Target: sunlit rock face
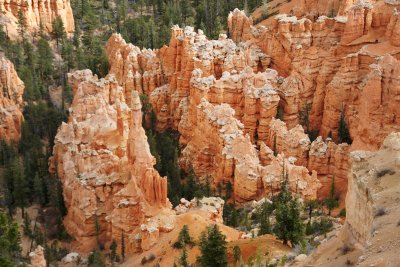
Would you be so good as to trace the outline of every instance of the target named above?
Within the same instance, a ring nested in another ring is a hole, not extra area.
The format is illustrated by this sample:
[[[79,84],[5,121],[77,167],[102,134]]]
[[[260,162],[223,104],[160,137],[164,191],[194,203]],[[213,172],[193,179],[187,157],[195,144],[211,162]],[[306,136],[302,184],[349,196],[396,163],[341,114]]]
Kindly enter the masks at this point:
[[[15,141],[19,141],[21,136],[21,127],[23,120],[23,102],[24,84],[18,76],[13,64],[1,54],[0,56],[0,126],[0,139],[10,142]]]
[[[52,32],[52,22],[59,16],[63,22],[66,32],[70,33],[74,31],[74,20],[70,0],[50,0],[46,1],[32,0],[23,1],[11,0],[0,0],[0,9],[2,12],[0,16],[0,20],[4,27],[5,33],[13,40],[17,39],[19,35],[18,30],[18,13],[20,9],[26,20],[27,33],[35,34],[39,33],[41,27],[48,32]]]
[[[74,92],[74,99],[71,105],[69,120],[60,126],[55,141],[50,169],[59,176],[62,182],[64,198],[68,213],[64,220],[67,231],[78,240],[83,249],[92,249],[98,241],[103,245],[108,245],[113,239],[120,240],[123,232],[125,236],[128,253],[149,248],[156,242],[159,234],[174,228],[172,212],[167,197],[167,177],[161,177],[153,167],[155,160],[150,152],[142,122],[141,102],[137,91],[130,92],[130,99],[128,103],[123,88],[119,86],[112,74],[104,79],[99,79],[87,69],[69,74],[69,80]]]

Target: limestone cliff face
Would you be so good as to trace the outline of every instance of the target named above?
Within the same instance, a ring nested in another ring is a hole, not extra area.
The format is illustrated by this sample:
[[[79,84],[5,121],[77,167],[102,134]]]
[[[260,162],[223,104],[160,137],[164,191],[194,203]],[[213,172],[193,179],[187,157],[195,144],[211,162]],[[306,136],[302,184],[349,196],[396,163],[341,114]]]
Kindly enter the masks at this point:
[[[24,90],[24,84],[18,76],[13,64],[1,54],[0,59],[0,93],[1,91],[0,100],[0,139],[8,141],[18,141],[21,136],[21,127],[23,120],[23,116],[22,112],[23,106],[23,100],[22,98]]]
[[[5,26],[4,30],[12,40],[18,38],[18,11],[21,10],[26,19],[28,31],[31,33],[38,33],[41,24],[48,32],[52,32],[52,23],[57,17],[61,17],[64,24],[65,29],[68,34],[74,31],[74,20],[70,0],[49,0],[45,1],[33,0],[22,1],[12,0],[0,0],[0,8],[1,12],[0,19]]]
[[[64,198],[68,213],[64,221],[67,231],[77,239],[84,249],[92,249],[96,244],[96,224],[100,226],[99,234],[99,242],[104,245],[108,245],[113,239],[120,240],[123,232],[126,239],[127,253],[143,249],[149,249],[156,242],[160,232],[171,230],[173,226],[173,219],[171,215],[170,204],[167,198],[167,182],[166,177],[161,177],[153,167],[155,160],[150,152],[142,122],[141,105],[137,91],[129,92],[131,101],[127,102],[123,88],[119,86],[113,75],[100,80],[88,70],[74,72],[68,76],[74,92],[74,99],[70,109],[70,116],[68,122],[61,125],[56,137],[50,169],[60,177],[62,182]]]

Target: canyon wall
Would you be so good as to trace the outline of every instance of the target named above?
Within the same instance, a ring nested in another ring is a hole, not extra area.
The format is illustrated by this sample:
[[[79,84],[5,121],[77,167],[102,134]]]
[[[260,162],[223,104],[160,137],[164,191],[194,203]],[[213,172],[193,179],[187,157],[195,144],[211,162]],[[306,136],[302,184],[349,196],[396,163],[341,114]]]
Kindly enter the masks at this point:
[[[49,0],[45,1],[33,0],[22,1],[10,0],[6,1],[4,0],[0,0],[0,8],[1,12],[0,17],[0,21],[4,26],[4,30],[9,37],[14,40],[18,38],[19,35],[18,30],[18,13],[20,9],[27,22],[27,32],[33,34],[38,34],[41,25],[45,31],[50,32],[52,31],[52,22],[58,17],[62,18],[66,32],[70,33],[74,31],[74,20],[70,0]]]
[[[1,91],[0,100],[0,139],[4,140],[8,142],[13,141],[19,141],[21,134],[21,127],[24,118],[22,113],[23,107],[23,101],[22,97],[24,92],[24,84],[19,77],[12,63],[2,55],[0,55],[0,93]]]
[[[155,160],[150,151],[142,124],[141,104],[137,91],[129,92],[130,99],[128,103],[123,88],[119,86],[112,74],[105,79],[99,79],[87,69],[69,74],[69,80],[74,93],[74,99],[71,105],[68,123],[63,123],[56,134],[53,156],[50,161],[50,170],[58,175],[62,182],[64,199],[68,212],[63,222],[68,232],[75,237],[82,249],[92,249],[97,243],[108,246],[113,239],[120,240],[124,233],[127,253],[149,248],[156,243],[160,232],[172,230],[174,225],[174,219],[167,196],[167,177],[161,177],[153,167]]]

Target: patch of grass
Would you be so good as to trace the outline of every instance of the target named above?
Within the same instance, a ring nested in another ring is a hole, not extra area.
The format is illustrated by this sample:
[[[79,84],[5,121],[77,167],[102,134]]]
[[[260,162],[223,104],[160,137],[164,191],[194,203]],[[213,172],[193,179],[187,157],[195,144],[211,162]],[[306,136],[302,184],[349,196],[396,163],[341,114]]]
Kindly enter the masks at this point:
[[[379,217],[387,214],[387,212],[385,208],[383,207],[379,207],[375,212],[374,217]]]

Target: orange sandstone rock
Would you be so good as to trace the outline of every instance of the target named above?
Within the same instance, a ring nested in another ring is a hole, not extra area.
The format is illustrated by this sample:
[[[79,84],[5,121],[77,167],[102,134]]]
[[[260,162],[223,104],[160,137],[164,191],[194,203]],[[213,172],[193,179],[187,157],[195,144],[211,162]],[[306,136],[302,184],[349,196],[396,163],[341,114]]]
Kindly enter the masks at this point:
[[[24,118],[22,113],[23,105],[23,100],[22,98],[24,90],[24,84],[18,76],[13,64],[2,55],[0,58],[0,93],[1,91],[0,100],[0,139],[8,141],[19,141],[21,134],[21,126]]]
[[[18,11],[21,10],[27,21],[27,29],[29,33],[35,34],[39,32],[40,24],[49,32],[52,32],[52,22],[58,17],[62,18],[66,32],[70,33],[74,31],[74,20],[70,0],[51,0],[47,1],[29,0],[25,1],[7,0],[0,0],[0,9],[2,12],[0,19],[5,26],[5,33],[12,39],[18,39]]]
[[[37,267],[45,267],[47,266],[44,254],[44,249],[43,247],[39,245],[35,250],[29,253],[29,256],[31,264],[28,266]]]
[[[52,172],[56,172],[62,181],[64,198],[68,213],[64,220],[65,227],[70,234],[75,237],[83,249],[92,249],[96,244],[96,224],[100,225],[99,240],[103,245],[109,244],[113,239],[120,240],[123,232],[125,236],[127,245],[127,253],[143,249],[148,249],[154,244],[159,234],[153,234],[164,231],[158,228],[154,231],[145,231],[140,227],[149,218],[164,215],[168,217],[173,215],[170,209],[170,204],[167,198],[167,181],[165,177],[161,177],[153,167],[155,160],[150,152],[142,122],[141,105],[137,91],[131,92],[130,102],[127,102],[123,88],[119,86],[112,74],[105,79],[98,79],[87,70],[71,73],[69,77],[74,93],[74,99],[70,109],[69,121],[61,125],[56,136],[50,168]]]

